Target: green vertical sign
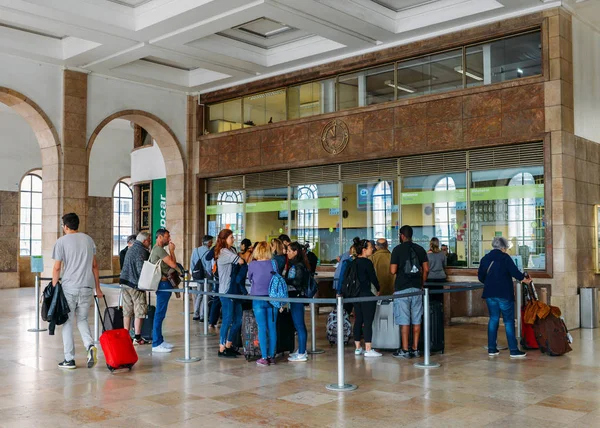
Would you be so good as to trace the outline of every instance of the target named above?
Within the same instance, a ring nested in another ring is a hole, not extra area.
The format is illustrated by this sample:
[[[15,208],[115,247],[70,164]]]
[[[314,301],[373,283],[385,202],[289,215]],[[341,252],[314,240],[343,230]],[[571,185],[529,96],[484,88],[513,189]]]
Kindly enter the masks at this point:
[[[152,181],[152,242],[155,242],[156,231],[161,228],[166,228],[166,179],[156,179]]]

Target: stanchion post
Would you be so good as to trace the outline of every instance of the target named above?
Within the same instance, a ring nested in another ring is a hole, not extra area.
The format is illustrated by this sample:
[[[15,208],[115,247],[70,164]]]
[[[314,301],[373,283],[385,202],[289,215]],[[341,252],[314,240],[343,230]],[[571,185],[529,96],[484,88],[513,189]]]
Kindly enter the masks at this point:
[[[521,310],[523,302],[522,288],[522,284],[517,280],[516,293],[516,304],[517,324],[517,328],[516,337],[518,345],[522,344],[521,343],[522,337],[522,321]]]
[[[99,313],[98,304],[94,305],[94,343],[97,344],[99,343],[99,332],[100,328],[99,321]]]
[[[35,301],[35,313],[36,313],[35,317],[36,319],[35,324],[35,328],[28,329],[29,332],[40,332],[47,331],[47,329],[41,329],[40,326],[40,282],[39,273],[35,275],[35,292],[34,290],[36,300]]]
[[[430,332],[430,317],[429,294],[429,289],[425,287],[424,292],[424,302],[423,306],[424,310],[424,326],[423,324],[422,334],[424,334],[424,361],[421,363],[415,363],[414,366],[418,368],[436,368],[440,367],[440,363],[430,363],[430,347],[431,343]]]
[[[307,352],[310,354],[321,354],[325,352],[324,350],[316,348],[316,312],[315,303],[311,301],[310,305],[311,319],[311,350]]]
[[[177,358],[176,361],[186,363],[201,361],[199,357],[190,357],[190,319],[189,306],[190,302],[189,295],[189,280],[185,279],[183,283],[184,285],[184,326],[184,358]]]
[[[349,384],[345,383],[344,362],[344,319],[343,300],[341,296],[337,296],[337,346],[338,380],[337,384],[327,384],[326,389],[340,392],[349,391],[357,390],[357,385]]]
[[[213,336],[217,333],[209,333],[208,328],[210,316],[208,305],[208,300],[209,296],[204,294],[202,304],[203,304],[204,312],[203,333],[197,334],[196,336],[202,337]],[[204,292],[208,292],[208,278],[204,278],[203,284]]]

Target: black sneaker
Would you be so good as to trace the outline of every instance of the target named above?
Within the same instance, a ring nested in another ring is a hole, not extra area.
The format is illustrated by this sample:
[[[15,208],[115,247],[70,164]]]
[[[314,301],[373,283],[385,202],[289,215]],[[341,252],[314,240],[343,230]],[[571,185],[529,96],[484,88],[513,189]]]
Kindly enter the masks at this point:
[[[526,353],[519,350],[515,351],[511,351],[510,354],[510,358],[524,358],[526,357]]]
[[[87,367],[91,369],[92,368],[96,365],[97,361],[97,349],[94,345],[90,345],[88,349],[87,358]]]
[[[400,349],[398,350],[392,354],[393,357],[398,358],[408,359],[412,358],[411,353],[409,350],[406,350]]]
[[[200,317],[198,317],[194,316],[193,319],[193,321],[200,321]]]
[[[58,367],[62,369],[76,369],[76,365],[74,360],[69,361],[65,360],[64,361],[58,364]]]
[[[500,353],[498,349],[488,349],[488,356],[492,357],[494,356],[498,356]]]
[[[226,348],[225,351],[221,352],[222,351],[218,351],[218,357],[223,358],[237,358],[237,355],[228,352],[228,348]]]
[[[409,351],[411,355],[412,358],[419,358],[421,355],[419,350],[417,349],[415,350],[411,350]]]
[[[243,354],[241,353],[237,350],[233,348],[226,348],[226,351],[237,356],[241,356]]]

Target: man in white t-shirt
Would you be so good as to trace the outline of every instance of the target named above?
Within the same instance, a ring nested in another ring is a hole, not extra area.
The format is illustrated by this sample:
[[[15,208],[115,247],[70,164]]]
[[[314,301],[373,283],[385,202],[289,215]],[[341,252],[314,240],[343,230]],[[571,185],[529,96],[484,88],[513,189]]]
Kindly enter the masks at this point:
[[[66,369],[75,369],[75,346],[73,336],[74,317],[77,319],[77,326],[87,352],[87,368],[93,368],[97,362],[97,348],[95,347],[88,322],[89,309],[95,292],[99,298],[103,297],[99,281],[99,271],[96,259],[96,248],[93,239],[86,234],[78,232],[79,224],[79,217],[74,212],[62,216],[62,227],[65,235],[56,242],[53,251],[52,257],[55,261],[53,269],[52,284],[57,285],[63,269],[61,284],[70,310],[68,320],[63,326],[62,332],[65,360],[58,364],[59,368]]]

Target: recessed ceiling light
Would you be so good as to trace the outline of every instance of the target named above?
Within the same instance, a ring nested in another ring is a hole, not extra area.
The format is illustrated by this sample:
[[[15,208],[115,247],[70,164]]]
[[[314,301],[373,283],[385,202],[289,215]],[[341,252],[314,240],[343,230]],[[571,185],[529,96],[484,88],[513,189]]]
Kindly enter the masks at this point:
[[[473,79],[478,81],[482,81],[484,80],[483,77],[473,72],[467,70],[465,74],[469,77]],[[461,74],[463,74],[463,70],[462,66],[457,66],[453,69],[457,72]]]
[[[395,87],[399,90],[409,93],[415,93],[416,91],[417,90],[413,88],[408,86],[402,85],[394,85],[394,84],[391,80],[387,80],[383,82],[385,85],[393,88]]]

